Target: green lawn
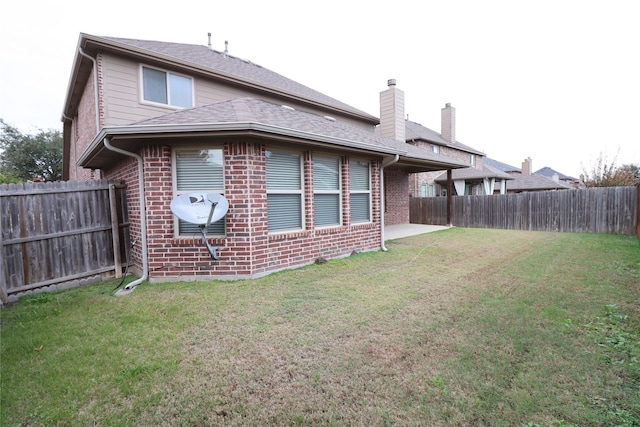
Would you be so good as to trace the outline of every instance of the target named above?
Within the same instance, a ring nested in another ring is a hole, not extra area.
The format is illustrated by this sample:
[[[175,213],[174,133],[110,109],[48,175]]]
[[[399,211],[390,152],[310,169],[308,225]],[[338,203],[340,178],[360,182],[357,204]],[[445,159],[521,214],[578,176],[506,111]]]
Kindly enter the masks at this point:
[[[1,426],[152,426],[265,425],[406,426],[640,426],[640,243],[636,237],[624,236],[527,232],[456,228],[386,243],[389,251],[365,253],[251,280],[228,282],[143,284],[127,297],[110,296],[115,281],[63,292],[26,297],[1,312]]]

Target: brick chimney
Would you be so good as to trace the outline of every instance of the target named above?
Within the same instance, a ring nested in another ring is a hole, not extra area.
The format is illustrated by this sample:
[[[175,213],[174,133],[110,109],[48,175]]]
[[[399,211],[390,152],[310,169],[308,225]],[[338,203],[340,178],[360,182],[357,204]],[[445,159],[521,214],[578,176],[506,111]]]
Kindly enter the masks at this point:
[[[529,157],[522,162],[522,175],[531,175],[533,171],[532,168],[532,159]]]
[[[380,93],[380,131],[383,136],[392,138],[402,142],[406,142],[405,133],[404,93],[403,91],[397,88],[395,78],[388,80],[388,89]]]
[[[455,128],[455,109],[450,103],[446,103],[445,107],[441,109],[441,134],[442,138],[452,143],[456,143]]]

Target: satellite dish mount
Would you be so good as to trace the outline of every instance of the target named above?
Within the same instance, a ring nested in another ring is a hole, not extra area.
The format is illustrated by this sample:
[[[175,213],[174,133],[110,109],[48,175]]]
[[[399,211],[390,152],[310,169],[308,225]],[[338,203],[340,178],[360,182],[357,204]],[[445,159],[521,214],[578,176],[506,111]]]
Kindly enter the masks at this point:
[[[219,260],[219,246],[213,246],[207,241],[206,230],[209,225],[223,218],[226,214],[228,210],[228,200],[218,193],[187,193],[179,196],[173,199],[170,205],[171,211],[180,219],[199,226],[203,241],[210,255],[212,260]]]
[[[218,260],[219,258],[218,249],[221,247],[217,246],[213,246],[207,241],[206,232],[207,227],[210,225],[215,209],[219,202],[211,202],[211,206],[209,216],[206,224],[200,224],[199,226],[201,233],[203,241],[210,255],[213,260]]]

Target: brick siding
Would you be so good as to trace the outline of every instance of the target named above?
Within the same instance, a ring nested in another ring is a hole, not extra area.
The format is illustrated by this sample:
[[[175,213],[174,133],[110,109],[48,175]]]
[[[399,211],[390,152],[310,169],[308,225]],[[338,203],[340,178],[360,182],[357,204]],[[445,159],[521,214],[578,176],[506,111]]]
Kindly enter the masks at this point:
[[[385,225],[389,225],[409,223],[409,197],[410,193],[409,182],[409,177],[407,173],[398,169],[386,168],[384,180],[385,190]]]
[[[193,280],[211,278],[230,278],[257,277],[271,272],[312,263],[320,257],[327,259],[347,256],[354,252],[380,249],[380,198],[379,161],[371,160],[371,173],[372,223],[349,224],[349,194],[348,157],[342,157],[342,182],[343,222],[340,226],[315,229],[313,223],[312,157],[309,151],[303,153],[305,185],[305,229],[289,233],[268,234],[265,148],[264,144],[244,141],[224,144],[225,196],[229,202],[229,210],[224,219],[226,231],[225,237],[208,238],[209,244],[221,246],[219,260],[213,261],[199,236],[191,238],[175,237],[175,221],[169,206],[173,196],[171,164],[171,148],[164,146],[146,146],[138,153],[143,157],[147,219],[147,236],[150,281],[161,281],[174,279]],[[112,179],[121,179],[127,183],[127,201],[129,208],[130,232],[132,241],[140,238],[140,217],[136,159],[127,158],[105,173]],[[387,212],[389,220],[408,222],[408,178],[398,171],[387,184],[397,195],[389,196],[395,201],[406,198],[407,207],[401,204],[402,215]],[[141,259],[139,243],[132,252],[132,261],[140,269]]]

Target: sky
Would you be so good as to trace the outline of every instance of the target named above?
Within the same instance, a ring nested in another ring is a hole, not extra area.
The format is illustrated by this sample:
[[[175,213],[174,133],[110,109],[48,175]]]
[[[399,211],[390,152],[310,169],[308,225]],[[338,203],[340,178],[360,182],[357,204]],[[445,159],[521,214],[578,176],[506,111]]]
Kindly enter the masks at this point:
[[[569,0],[454,0],[336,1],[309,2],[296,0],[185,1],[175,5],[160,2],[112,0],[90,6],[84,1],[4,0],[0,17],[0,118],[28,134],[40,129],[62,129],[61,115],[80,32],[95,35],[207,45],[209,32],[213,49],[223,51],[227,42],[230,55],[246,59],[378,117],[380,92],[386,89],[390,78],[405,92],[405,111],[409,119],[439,132],[441,110],[447,102],[456,108],[456,140],[485,153],[490,158],[518,167],[530,156],[534,171],[546,166],[573,177],[592,169],[599,157],[617,165],[640,162],[640,7],[635,0],[583,1]]]

